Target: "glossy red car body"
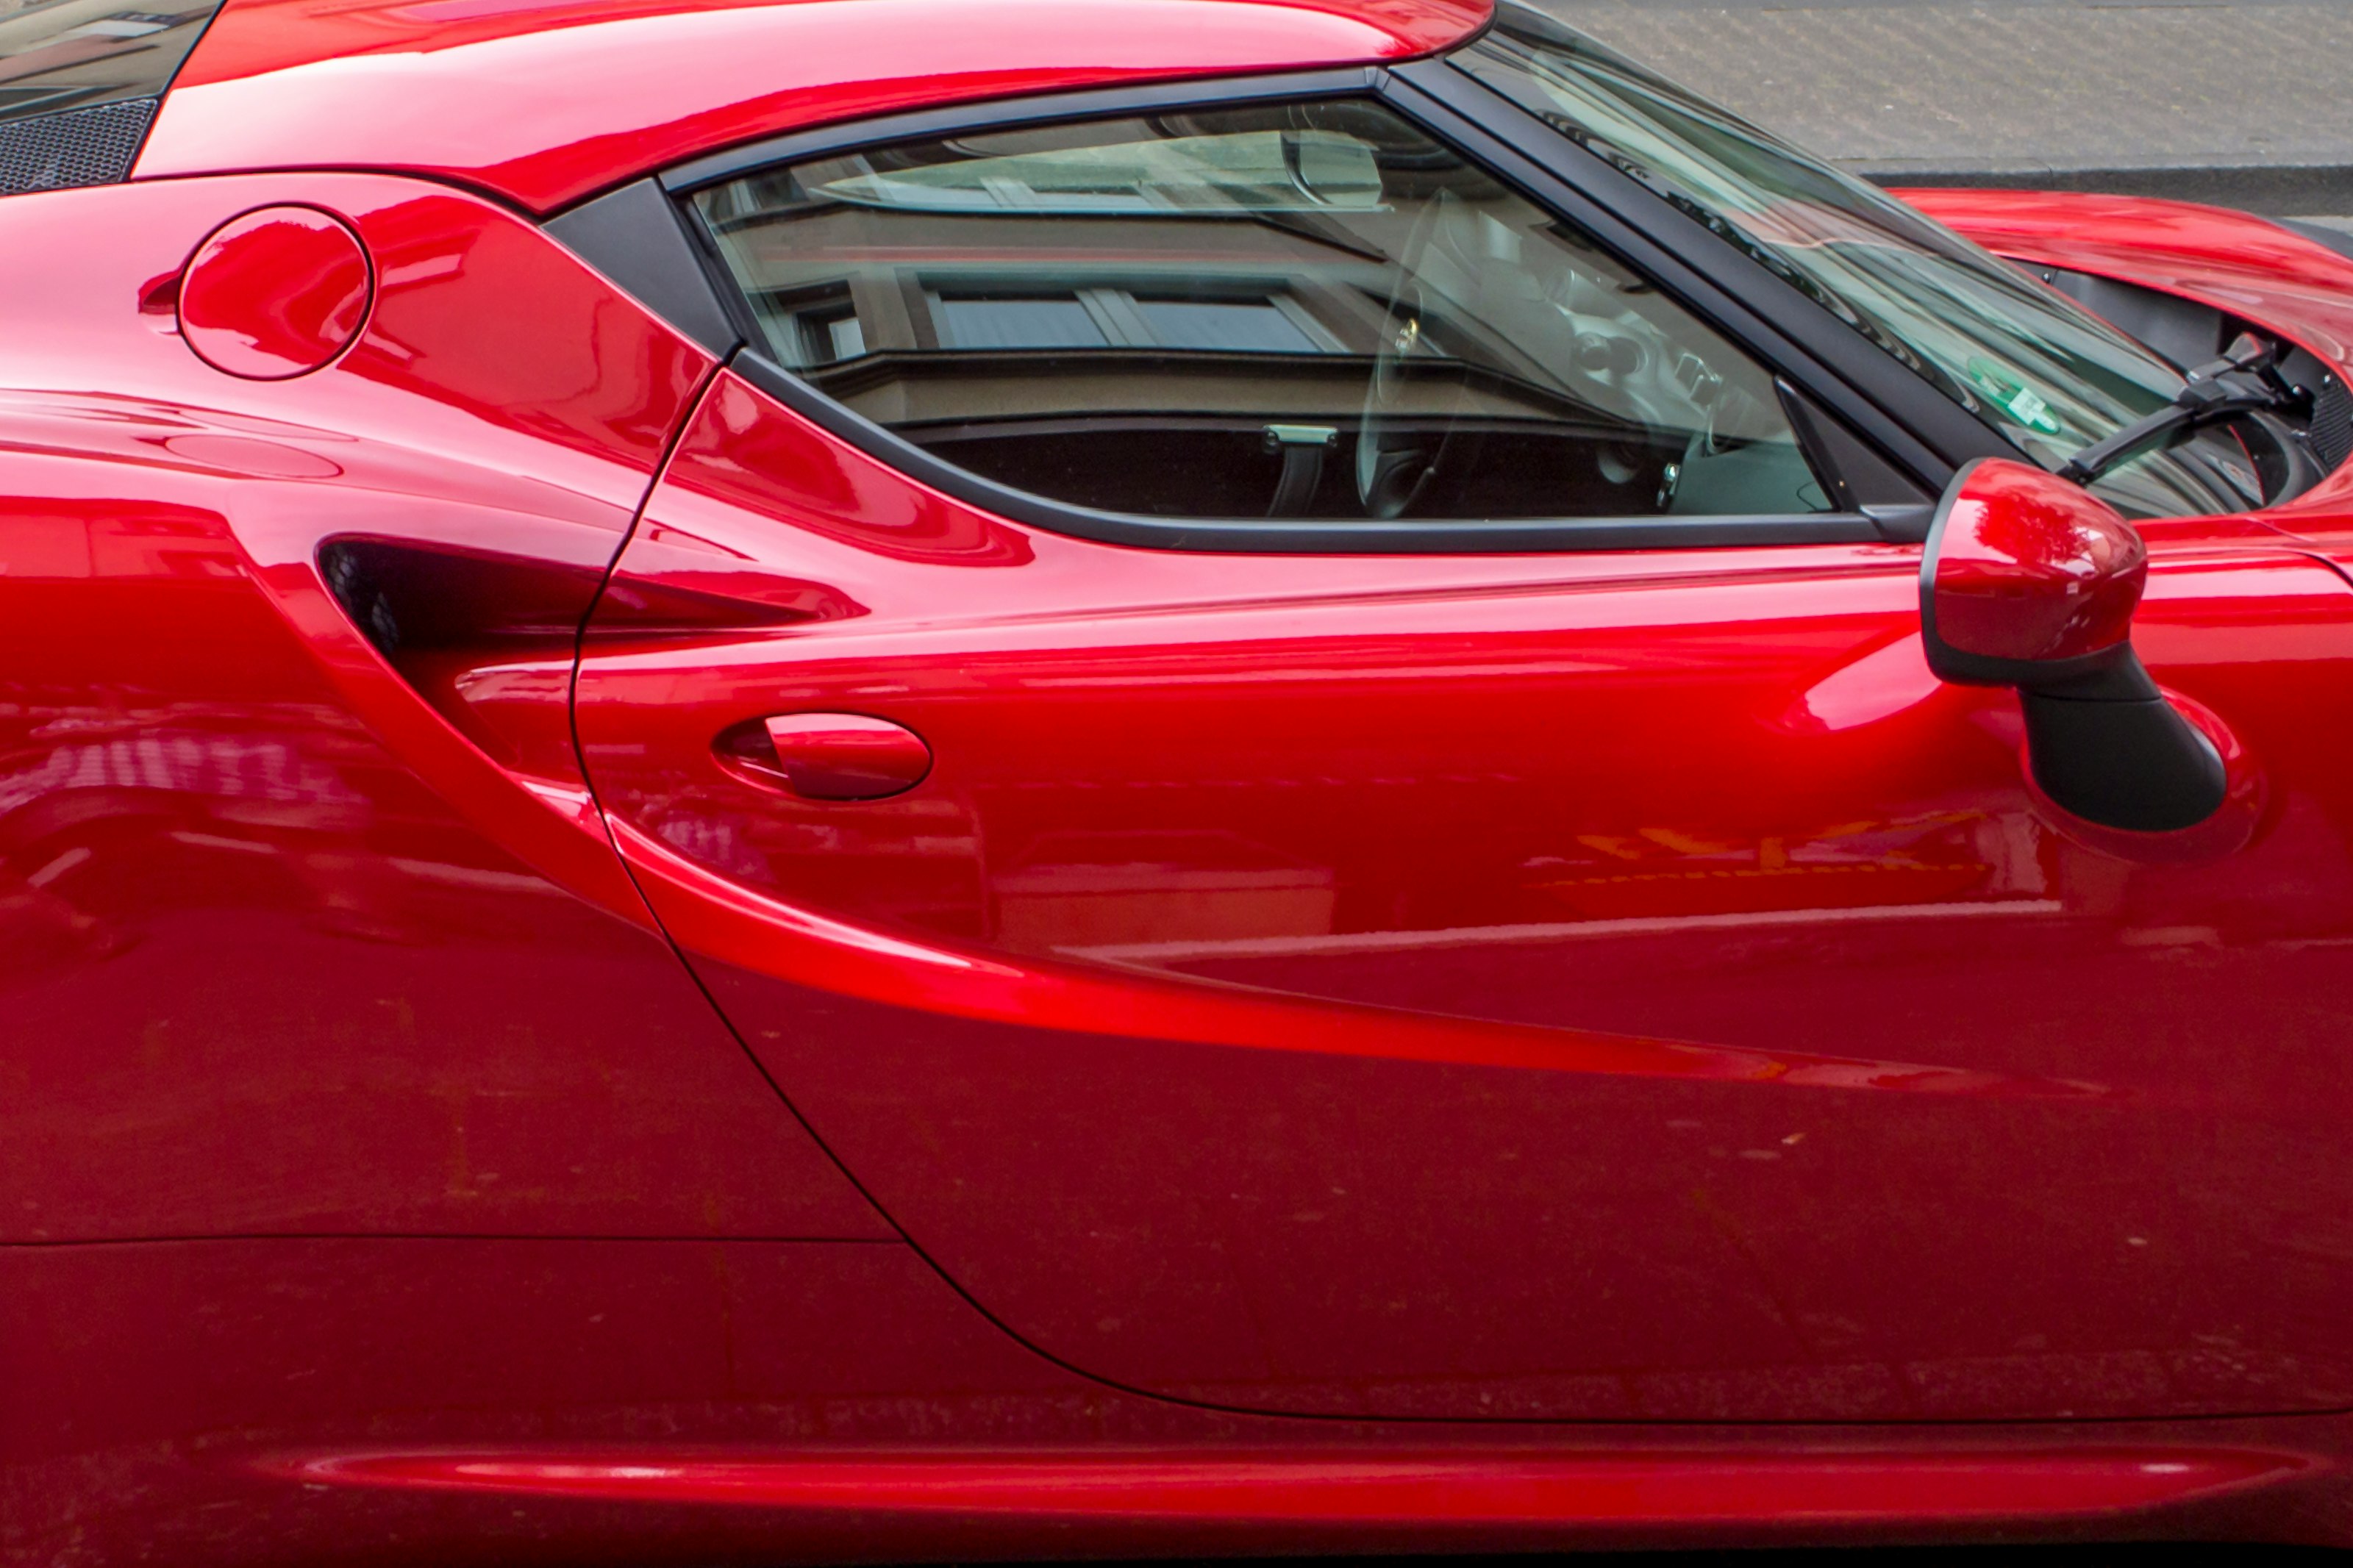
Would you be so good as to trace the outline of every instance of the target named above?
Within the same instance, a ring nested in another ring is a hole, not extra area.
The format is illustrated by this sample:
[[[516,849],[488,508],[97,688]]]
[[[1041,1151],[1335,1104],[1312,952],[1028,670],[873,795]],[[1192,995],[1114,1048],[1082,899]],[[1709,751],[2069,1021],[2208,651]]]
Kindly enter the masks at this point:
[[[230,3],[179,79],[129,184],[0,199],[0,1550],[20,1563],[624,1562],[2155,1536],[2353,1542],[2353,1153],[2344,1142],[2353,955],[2352,468],[2262,514],[2156,522],[2136,640],[2156,677],[2225,744],[2229,803],[2181,835],[2105,834],[2035,797],[2008,692],[1939,685],[1920,658],[1917,544],[1400,555],[1184,553],[1065,538],[929,489],[784,407],[570,254],[529,218],[718,146],[818,123],[1015,92],[1397,60],[1449,47],[1484,20],[1468,0],[816,0],[746,5]],[[1919,193],[1920,203],[2000,251],[2202,300],[2353,366],[2353,261],[2252,217],[2109,198]],[[330,580],[370,549],[484,560],[481,596],[380,653]]]
[[[804,125],[1053,89],[1391,60],[1432,53],[1475,31],[1486,18],[1481,0],[1126,0],[1113,7],[1084,0],[1030,0],[1005,8],[960,0],[679,4],[652,0],[342,5],[331,0],[243,0],[226,8],[178,81],[137,169],[142,177],[292,166],[389,168],[438,175],[544,213],[621,179],[712,149]]]

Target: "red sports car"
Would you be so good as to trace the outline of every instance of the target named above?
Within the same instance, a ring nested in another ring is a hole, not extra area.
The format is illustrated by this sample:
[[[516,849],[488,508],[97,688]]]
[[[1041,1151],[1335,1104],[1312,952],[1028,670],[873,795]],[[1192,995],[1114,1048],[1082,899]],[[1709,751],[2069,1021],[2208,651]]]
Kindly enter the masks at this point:
[[[2151,201],[1968,192],[1890,198],[1505,0],[205,0],[171,14],[55,0],[1,15],[0,620],[0,1552],[17,1563],[653,1563],[2152,1537],[2353,1540],[2353,256],[2259,217]]]

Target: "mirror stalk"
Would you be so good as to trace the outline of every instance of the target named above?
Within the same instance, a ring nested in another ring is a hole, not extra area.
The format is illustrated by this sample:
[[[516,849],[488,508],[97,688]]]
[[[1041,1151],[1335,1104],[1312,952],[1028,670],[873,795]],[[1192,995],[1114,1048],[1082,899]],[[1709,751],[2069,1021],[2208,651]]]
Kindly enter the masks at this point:
[[[2033,782],[2052,802],[2077,817],[2111,827],[2150,832],[2173,831],[2197,825],[2220,809],[2228,790],[2225,771],[2216,748],[2163,696],[2128,645],[2109,670],[2044,685],[2019,685]]]

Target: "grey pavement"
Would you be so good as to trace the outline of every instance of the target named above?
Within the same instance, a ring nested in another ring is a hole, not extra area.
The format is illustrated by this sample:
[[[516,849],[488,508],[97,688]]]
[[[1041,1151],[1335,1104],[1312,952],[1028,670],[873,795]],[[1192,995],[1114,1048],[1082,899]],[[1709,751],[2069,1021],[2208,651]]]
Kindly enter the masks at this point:
[[[1979,4],[1921,0],[1536,0],[1561,18],[1842,165],[1885,183],[2015,184],[2176,195],[2279,215],[2353,215],[2353,0],[2013,0]]]

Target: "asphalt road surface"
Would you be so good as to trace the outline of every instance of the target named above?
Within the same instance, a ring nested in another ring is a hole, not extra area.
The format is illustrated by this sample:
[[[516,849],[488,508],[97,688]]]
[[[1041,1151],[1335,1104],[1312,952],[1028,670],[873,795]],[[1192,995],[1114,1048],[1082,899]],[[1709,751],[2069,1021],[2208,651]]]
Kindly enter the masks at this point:
[[[1535,0],[1573,25],[1842,165],[1886,183],[2014,184],[2175,195],[2281,216],[2353,217],[2353,0],[2008,0],[1986,4],[1904,0]]]

